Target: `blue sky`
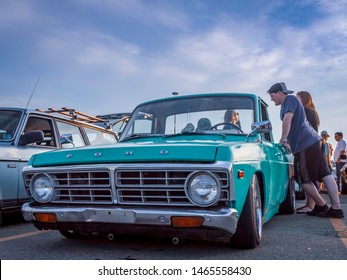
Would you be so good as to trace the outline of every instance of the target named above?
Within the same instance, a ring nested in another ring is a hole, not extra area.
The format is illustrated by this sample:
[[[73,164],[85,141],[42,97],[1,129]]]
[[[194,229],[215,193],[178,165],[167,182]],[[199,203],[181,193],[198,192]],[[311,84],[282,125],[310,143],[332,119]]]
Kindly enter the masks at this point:
[[[311,93],[321,119],[320,130],[328,130],[331,136],[337,131],[347,132],[346,122],[347,60],[347,0],[303,0],[299,1],[265,0],[73,0],[66,1],[29,0],[0,0],[0,106],[25,107],[36,83],[39,79],[34,95],[29,105],[30,108],[69,107],[95,115],[131,111],[138,104],[151,99],[169,96],[175,90],[181,94],[213,92],[250,92],[258,94],[270,105],[270,115],[273,123],[275,139],[279,141],[281,126],[279,119],[279,108],[274,106],[266,92],[273,83],[283,81],[294,91],[306,90]]]

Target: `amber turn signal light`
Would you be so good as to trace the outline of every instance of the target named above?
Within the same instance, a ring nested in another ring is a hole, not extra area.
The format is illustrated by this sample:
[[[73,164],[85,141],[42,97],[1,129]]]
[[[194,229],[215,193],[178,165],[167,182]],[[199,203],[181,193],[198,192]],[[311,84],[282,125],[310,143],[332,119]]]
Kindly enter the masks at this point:
[[[56,216],[55,214],[47,213],[35,213],[34,215],[37,221],[41,222],[56,223],[57,221]]]
[[[173,227],[198,227],[202,225],[204,221],[204,218],[202,217],[172,217],[171,222]]]

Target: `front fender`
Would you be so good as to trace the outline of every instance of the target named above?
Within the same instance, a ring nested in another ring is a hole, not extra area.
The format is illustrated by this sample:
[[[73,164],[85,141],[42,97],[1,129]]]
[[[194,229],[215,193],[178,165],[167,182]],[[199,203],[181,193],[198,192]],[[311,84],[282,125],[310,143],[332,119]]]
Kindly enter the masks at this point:
[[[239,212],[237,213],[242,213],[243,208],[249,189],[251,185],[252,179],[255,173],[259,177],[260,181],[262,181],[261,176],[262,178],[261,174],[257,174],[260,172],[258,167],[257,169],[257,164],[253,163],[249,163],[247,164],[234,164],[233,176],[234,182],[234,196],[235,194],[234,208]],[[260,182],[262,187],[263,183],[261,182]]]

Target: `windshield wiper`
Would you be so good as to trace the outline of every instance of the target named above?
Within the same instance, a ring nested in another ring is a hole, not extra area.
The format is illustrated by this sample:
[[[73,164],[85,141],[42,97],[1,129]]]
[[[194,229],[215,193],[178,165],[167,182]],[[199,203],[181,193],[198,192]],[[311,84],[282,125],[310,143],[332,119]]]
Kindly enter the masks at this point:
[[[137,134],[133,134],[127,137],[126,137],[120,141],[118,142],[121,142],[134,139],[140,138],[144,138],[159,137],[165,137],[165,135],[161,134],[145,134],[135,133]]]
[[[165,138],[174,137],[174,136],[187,135],[198,135],[209,134],[205,132],[200,131],[202,132],[196,131],[184,131],[184,132],[173,134],[165,135]]]

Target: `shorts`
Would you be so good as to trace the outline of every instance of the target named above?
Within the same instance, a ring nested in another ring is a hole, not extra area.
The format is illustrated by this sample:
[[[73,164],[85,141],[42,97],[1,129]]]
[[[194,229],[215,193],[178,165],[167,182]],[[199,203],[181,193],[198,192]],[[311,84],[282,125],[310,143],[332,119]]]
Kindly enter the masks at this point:
[[[321,182],[323,177],[331,174],[327,161],[325,153],[324,139],[318,141],[310,146],[304,150],[294,155],[294,174],[295,180],[299,183],[308,183],[313,182],[313,183],[317,181]]]

